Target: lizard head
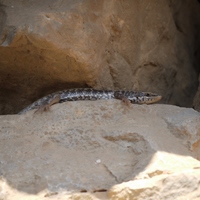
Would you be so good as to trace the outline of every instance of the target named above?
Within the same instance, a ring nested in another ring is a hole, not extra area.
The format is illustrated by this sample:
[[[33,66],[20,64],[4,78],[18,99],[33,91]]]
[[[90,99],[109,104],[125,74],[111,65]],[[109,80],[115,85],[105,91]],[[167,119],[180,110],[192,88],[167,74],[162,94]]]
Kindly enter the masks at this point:
[[[141,95],[136,96],[137,98],[138,103],[137,101],[136,103],[143,104],[151,104],[157,102],[161,100],[162,96],[154,93],[148,92],[141,92]]]

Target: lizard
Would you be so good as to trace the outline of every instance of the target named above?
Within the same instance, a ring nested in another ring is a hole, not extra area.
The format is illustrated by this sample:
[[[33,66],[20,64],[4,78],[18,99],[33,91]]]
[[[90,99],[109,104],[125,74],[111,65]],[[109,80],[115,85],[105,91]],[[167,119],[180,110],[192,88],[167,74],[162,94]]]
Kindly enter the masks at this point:
[[[148,92],[124,91],[126,90],[98,90],[90,88],[78,88],[76,89],[70,89],[56,92],[43,97],[36,101],[19,112],[18,114],[23,114],[30,110],[35,109],[37,109],[36,112],[39,110],[44,111],[49,110],[50,106],[57,103],[61,103],[67,101],[88,100],[112,99],[117,99],[125,101],[127,103],[148,104],[154,103],[159,101],[162,97],[163,96],[154,93]]]

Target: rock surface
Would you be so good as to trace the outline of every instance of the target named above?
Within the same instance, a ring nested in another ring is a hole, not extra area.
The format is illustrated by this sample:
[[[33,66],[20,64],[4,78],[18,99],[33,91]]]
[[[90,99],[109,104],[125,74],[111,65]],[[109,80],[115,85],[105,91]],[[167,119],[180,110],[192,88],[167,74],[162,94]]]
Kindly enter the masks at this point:
[[[55,0],[37,0],[31,1],[17,0],[2,0],[0,8],[0,95],[0,114],[7,114],[16,113],[24,107],[40,97],[52,92],[68,88],[89,86],[94,88],[119,89],[130,89],[155,92],[163,95],[163,102],[183,106],[192,106],[193,99],[198,85],[198,78],[200,59],[199,45],[200,41],[200,5],[197,0],[174,1],[168,0],[164,1],[156,0],[139,0],[113,1],[103,0],[99,1],[89,0],[82,1],[78,0],[69,1]]]
[[[86,199],[183,199],[197,199],[200,195],[200,162],[196,159],[200,159],[200,114],[192,109],[166,105],[132,105],[128,107],[121,102],[116,100],[103,101],[93,101],[68,102],[52,106],[49,112],[39,112],[31,111],[23,115],[16,115],[0,116],[0,199],[77,199],[81,198]]]
[[[194,109],[198,111],[199,113],[200,111],[200,75],[199,78],[199,86],[194,99],[193,105]]]

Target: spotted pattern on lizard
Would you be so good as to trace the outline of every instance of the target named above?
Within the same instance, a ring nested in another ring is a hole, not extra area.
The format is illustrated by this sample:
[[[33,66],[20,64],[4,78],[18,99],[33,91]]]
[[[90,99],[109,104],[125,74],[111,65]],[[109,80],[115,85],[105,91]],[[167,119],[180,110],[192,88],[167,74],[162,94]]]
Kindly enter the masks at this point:
[[[17,114],[21,114],[25,113],[30,110],[43,108],[43,110],[48,110],[48,108],[52,105],[56,103],[61,103],[67,101],[88,100],[113,99],[126,100],[131,103],[145,104],[149,104],[157,102],[162,98],[160,95],[154,93],[148,92],[143,92],[127,91],[121,90],[117,91],[113,90],[99,90],[87,88],[79,88],[77,89],[70,89],[56,92],[43,97],[22,110]]]

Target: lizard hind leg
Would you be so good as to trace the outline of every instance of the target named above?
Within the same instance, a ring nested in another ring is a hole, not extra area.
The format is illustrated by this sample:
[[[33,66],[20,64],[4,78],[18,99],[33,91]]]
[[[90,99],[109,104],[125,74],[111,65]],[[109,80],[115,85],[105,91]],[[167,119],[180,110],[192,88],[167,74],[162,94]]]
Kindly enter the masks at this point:
[[[35,112],[35,113],[38,112],[45,112],[50,110],[50,108],[52,105],[60,102],[60,95],[56,95],[56,96],[52,98],[49,102],[43,105],[38,107],[38,108]]]

